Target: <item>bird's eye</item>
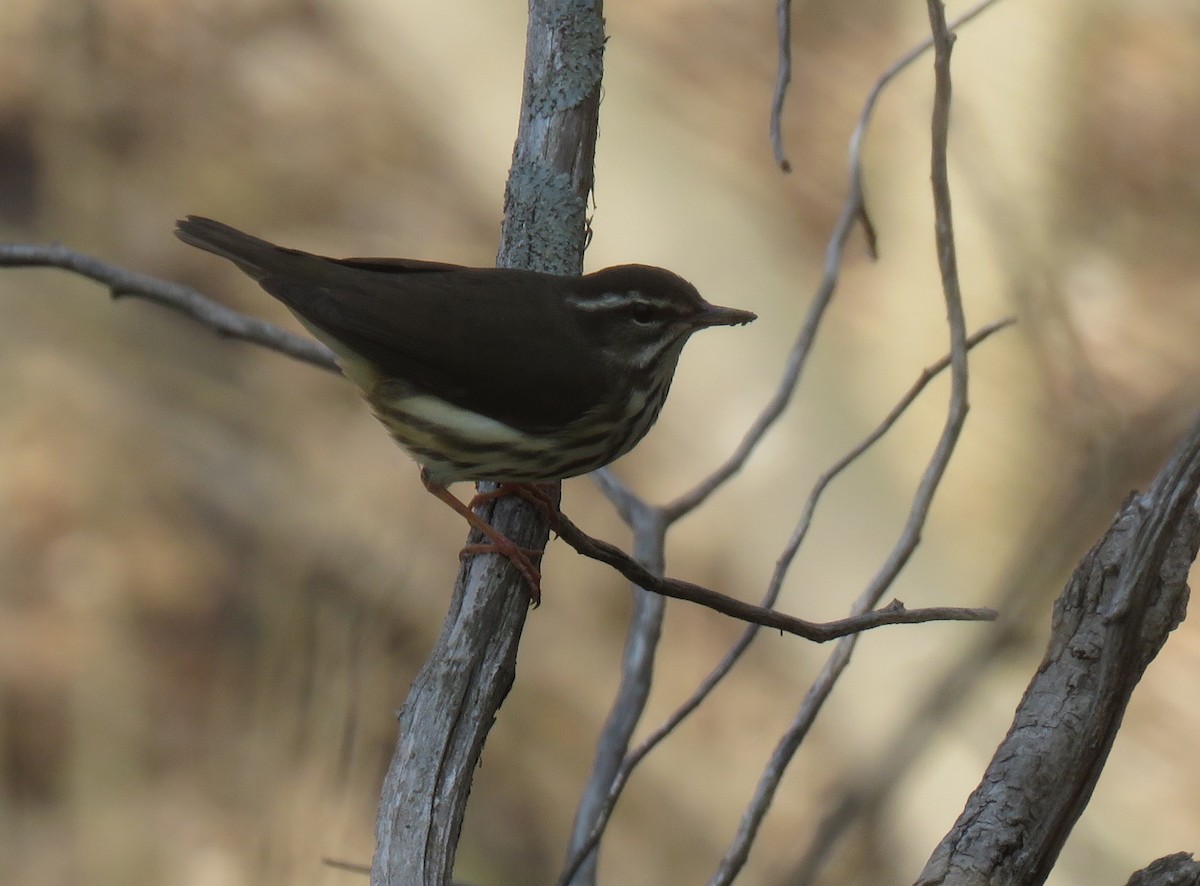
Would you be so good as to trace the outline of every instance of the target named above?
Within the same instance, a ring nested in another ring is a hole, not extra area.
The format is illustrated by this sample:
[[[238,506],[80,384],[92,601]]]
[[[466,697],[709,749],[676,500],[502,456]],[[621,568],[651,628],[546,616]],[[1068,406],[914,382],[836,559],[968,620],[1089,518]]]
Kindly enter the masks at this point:
[[[630,313],[631,319],[636,323],[642,325],[647,325],[655,321],[656,313],[654,309],[651,305],[644,303],[636,303],[631,306]]]

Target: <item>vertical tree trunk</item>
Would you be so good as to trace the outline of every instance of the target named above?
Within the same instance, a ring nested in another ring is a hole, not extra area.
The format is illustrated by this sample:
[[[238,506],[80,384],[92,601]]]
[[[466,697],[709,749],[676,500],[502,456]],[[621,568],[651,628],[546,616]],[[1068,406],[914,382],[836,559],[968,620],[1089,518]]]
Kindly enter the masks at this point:
[[[516,654],[529,600],[522,580],[508,562],[492,555],[464,560],[440,637],[418,676],[399,718],[399,738],[383,787],[377,823],[377,846],[371,877],[372,886],[440,886],[449,882],[469,790],[485,738],[514,679]],[[497,264],[560,273],[580,273],[586,237],[586,201],[592,182],[604,45],[602,0],[530,0],[524,87],[519,131],[506,192],[504,228]],[[543,547],[549,534],[543,517],[523,502],[511,498],[499,500],[485,518],[522,547]]]

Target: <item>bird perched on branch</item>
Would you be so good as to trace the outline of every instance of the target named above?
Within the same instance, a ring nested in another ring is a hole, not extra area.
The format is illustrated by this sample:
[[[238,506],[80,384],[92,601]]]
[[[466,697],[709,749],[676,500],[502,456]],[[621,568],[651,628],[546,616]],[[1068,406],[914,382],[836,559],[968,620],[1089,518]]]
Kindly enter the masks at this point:
[[[293,313],[308,330],[333,351],[344,374],[355,383],[392,437],[419,463],[426,488],[461,514],[518,568],[529,584],[531,601],[538,603],[540,575],[529,555],[447,491],[447,485],[459,480],[492,481],[508,486],[551,482],[597,470],[633,449],[656,420],[670,386],[682,348],[691,334],[704,327],[746,324],[756,318],[751,312],[709,304],[688,281],[663,268],[625,264],[577,277],[510,269],[478,268],[406,259],[328,258],[278,246],[211,219],[191,215],[178,223],[176,234],[184,242],[232,261]]]

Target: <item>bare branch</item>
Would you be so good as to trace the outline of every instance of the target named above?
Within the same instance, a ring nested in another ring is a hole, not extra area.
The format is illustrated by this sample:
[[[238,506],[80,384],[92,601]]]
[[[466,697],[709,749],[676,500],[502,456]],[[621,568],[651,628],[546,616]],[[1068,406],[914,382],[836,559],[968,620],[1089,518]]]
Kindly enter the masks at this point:
[[[635,586],[632,590],[633,610],[623,653],[619,687],[599,739],[591,772],[579,802],[567,850],[568,859],[561,883],[583,886],[596,882],[598,856],[595,847],[611,808],[608,804],[609,792],[625,761],[630,742],[643,713],[653,686],[654,665],[665,613],[666,597]],[[663,576],[666,526],[659,511],[632,496],[631,510],[626,519],[634,529],[634,562],[657,576]],[[597,840],[588,842],[594,832]]]
[[[561,513],[551,519],[555,532],[579,553],[611,566],[639,587],[664,596],[685,600],[752,624],[773,628],[817,642],[823,642],[885,625],[951,620],[956,621],[989,621],[995,619],[995,611],[984,608],[939,607],[909,610],[897,601],[883,609],[860,613],[844,619],[822,623],[808,621],[749,603],[683,580],[657,577],[614,545],[587,535]]]
[[[222,336],[253,343],[329,371],[339,371],[332,353],[315,340],[287,332],[263,320],[234,311],[184,285],[132,271],[60,245],[0,244],[0,267],[51,267],[69,271],[107,286],[114,298],[132,297],[151,302],[181,313]]]
[[[839,279],[844,249],[855,222],[861,222],[868,237],[870,251],[874,255],[876,239],[873,226],[866,212],[862,170],[862,151],[865,134],[879,97],[892,80],[933,46],[932,36],[911,49],[890,66],[877,80],[865,101],[850,139],[849,155],[850,179],[847,198],[826,250],[823,277],[805,323],[792,350],[776,393],[730,458],[696,487],[665,508],[673,519],[695,508],[742,468],[761,440],[786,409],[815,339],[819,322],[835,291]],[[785,79],[781,65],[780,84],[777,88],[771,127],[774,139],[780,125],[776,115],[782,113],[783,98],[790,72]],[[956,29],[966,24],[995,4],[999,0],[983,0],[954,21],[952,28]],[[781,32],[784,25],[790,30],[790,11],[784,12],[789,0],[779,0],[780,50],[791,40]],[[783,150],[780,144],[776,157],[782,156]]]
[[[936,244],[950,339],[951,392],[946,422],[933,454],[918,486],[904,531],[888,559],[856,604],[864,608],[873,606],[895,579],[916,548],[934,496],[951,458],[969,409],[967,397],[968,377],[966,324],[958,275],[947,164],[949,120],[952,89],[949,65],[953,37],[947,29],[939,0],[930,0],[930,16],[933,23],[935,50],[934,68],[935,86],[932,118],[931,179],[935,218]]]
[[[852,608],[853,613],[867,612],[874,607],[914,552],[934,496],[956,446],[968,409],[967,393],[968,377],[965,320],[958,278],[947,167],[947,148],[951,87],[949,60],[952,42],[939,0],[929,0],[931,27],[935,50],[934,68],[935,88],[932,120],[931,173],[937,248],[950,340],[951,391],[946,423],[917,489],[906,525],[892,552]],[[710,881],[710,886],[731,883],[744,865],[785,770],[849,660],[858,637],[851,634],[840,642],[811,688],[795,718],[778,743],[762,775],[732,843]]]
[[[449,879],[467,797],[485,737],[514,678],[516,652],[526,612],[526,593],[518,573],[495,557],[473,557],[463,563],[443,631],[414,684],[400,717],[400,734],[384,785],[377,827],[377,846],[372,875],[372,886],[405,886],[416,883],[444,883]],[[505,198],[505,216],[498,265],[576,274],[581,269],[586,227],[586,197],[591,189],[603,59],[604,35],[601,0],[530,0],[521,117]],[[549,530],[539,509],[510,496],[485,508],[485,517],[497,530],[523,547],[543,547]]]
[[[770,117],[769,130],[773,153],[777,164],[783,172],[790,172],[792,168],[783,145],[782,132],[782,115],[787,93],[791,80],[791,0],[777,0],[776,10],[778,55],[779,61]],[[883,87],[897,74],[931,48],[933,44],[932,38],[927,38],[895,62],[877,82],[868,100],[868,106],[872,105]],[[975,18],[998,0],[984,0],[950,23],[949,29],[954,31]],[[860,130],[863,121],[860,117]],[[852,144],[858,140],[852,139]]]
[[[873,256],[876,251],[876,237],[873,225],[867,213],[863,186],[862,153],[865,136],[879,98],[886,87],[905,69],[932,47],[932,38],[927,38],[898,59],[877,79],[863,106],[850,139],[848,149],[850,173],[846,199],[826,249],[822,278],[798,337],[790,352],[783,374],[775,393],[736,449],[722,465],[694,488],[664,508],[672,521],[696,508],[743,467],[765,435],[786,410],[815,340],[820,322],[837,288],[846,244],[855,224],[861,223],[868,239],[868,248]],[[967,23],[999,0],[984,0],[955,21],[955,28]]]
[[[1106,534],[1081,561],[1055,605],[1052,633],[1044,659],[1019,705],[1009,732],[960,818],[930,859],[918,882],[922,884],[983,882],[1042,883],[1078,817],[1086,806],[1115,738],[1134,686],[1186,612],[1188,571],[1200,545],[1200,514],[1195,501],[1200,482],[1200,424],[1197,420],[1146,494],[1129,499]]]
[[[772,627],[821,642],[882,625],[946,619],[980,620],[995,614],[982,609],[906,609],[899,603],[871,612],[864,594],[851,617],[822,625],[793,618],[769,609],[806,529],[798,529],[795,547],[782,557],[765,606],[754,606],[693,584],[661,578],[665,530],[697,506],[739,470],[789,402],[837,283],[845,245],[856,221],[863,224],[873,254],[876,240],[862,195],[861,142],[880,89],[923,48],[882,77],[865,106],[851,141],[851,191],[826,253],[825,275],[793,348],[776,394],[726,463],[692,491],[666,507],[653,508],[603,471],[597,479],[634,531],[635,559],[563,522],[559,533],[579,551],[609,564],[653,594],[638,594],[638,613],[627,642],[624,679],[598,754],[591,810],[581,809],[573,845],[586,836],[583,860],[599,838],[622,784],[652,743],[622,759],[648,693],[664,595],[688,600],[750,622],[746,644],[760,625]],[[523,591],[506,567],[490,558],[475,558],[464,564],[441,640],[414,687],[401,721],[401,735],[380,808],[379,842],[374,883],[400,883],[413,876],[437,878],[450,869],[470,779],[482,740],[512,680],[513,660],[525,613]],[[499,264],[569,272],[578,269],[584,241],[575,235],[591,182],[592,155],[603,37],[599,3],[554,4],[535,0],[530,5],[529,48],[524,112],[506,199],[506,228]],[[108,285],[114,297],[133,296],[177,310],[224,336],[253,342],[325,369],[336,369],[332,355],[320,345],[219,305],[187,287],[127,271],[59,246],[0,246],[0,265],[59,267]],[[490,521],[516,541],[534,546],[546,531],[537,514],[511,498],[496,505]],[[778,159],[786,167],[778,126],[790,73],[790,4],[779,0],[781,68],[771,126]],[[549,96],[536,90],[565,71],[559,59],[582,48],[585,56],[573,70],[587,76]],[[817,484],[800,522],[805,528],[823,486],[875,440],[874,436]],[[920,489],[904,536],[915,547],[922,521]],[[945,465],[934,458],[921,487],[931,497]],[[728,670],[717,669],[694,698],[697,705]],[[997,330],[986,328],[945,362],[956,363],[968,347]],[[456,686],[454,704],[445,705],[437,687]],[[436,767],[423,764],[422,750],[442,755]],[[686,705],[661,734],[665,735],[693,708]],[[893,579],[908,556],[889,559]],[[988,0],[959,21],[965,21],[995,1]],[[880,585],[870,605],[876,603],[891,580]],[[409,762],[406,772],[397,772],[400,759]],[[590,829],[582,826],[596,816],[600,823]],[[910,398],[897,406],[894,416],[906,409]],[[731,668],[741,651],[726,657]]]
[[[797,525],[777,563],[776,576],[772,581],[772,587],[778,587],[794,559],[811,525],[820,496],[832,481],[856,461],[887,433],[907,410],[932,379],[950,366],[951,357],[947,356],[923,370],[918,378],[873,431],[846,453],[816,480],[803,509]],[[965,341],[968,352],[995,333],[1015,323],[1015,319],[1009,318],[985,326]]]
[[[329,857],[321,858],[321,863],[325,866],[334,869],[359,874],[366,876],[370,874],[370,865],[346,861]]]
[[[776,9],[778,36],[778,70],[770,117],[770,137],[776,163],[783,172],[790,172],[793,168],[786,156],[782,136],[782,113],[792,73],[791,50],[791,0],[777,0]]]
[[[823,279],[789,357],[776,392],[733,454],[699,485],[670,504],[655,510],[605,469],[592,476],[626,522],[632,524],[634,514],[657,513],[661,520],[659,532],[697,507],[742,468],[770,428],[785,411],[815,340],[820,321],[835,292],[846,244],[855,222],[862,222],[871,254],[875,254],[875,231],[866,210],[862,184],[862,141],[881,92],[899,73],[932,46],[931,37],[899,59],[879,78],[864,104],[850,142],[850,180],[847,198],[827,248]],[[633,752],[612,775],[611,783],[602,780],[602,767],[595,766],[581,805],[597,811],[594,825],[586,840],[580,843],[582,818],[577,816],[571,846],[574,850],[560,884],[569,883],[600,839],[625,784],[639,762],[703,701],[728,673],[753,640],[758,627],[753,624],[677,712]],[[799,525],[781,558],[763,603],[763,610],[773,607],[787,569],[808,529],[818,499],[826,484],[886,432],[934,373],[942,371],[950,358],[929,369],[875,432],[818,481],[807,502]],[[772,138],[778,161],[786,165],[779,130],[783,101],[790,75],[790,4],[783,0],[778,3],[781,66],[772,115]],[[657,624],[654,636],[639,636],[636,621],[627,636],[626,652],[657,641]],[[996,1],[985,0],[956,21],[956,26],[966,23]],[[966,346],[971,347],[1011,321],[1003,321],[980,331]],[[849,657],[849,650],[844,650],[840,666],[828,673],[830,687]],[[625,674],[645,676],[625,662]],[[642,656],[642,666],[648,668],[653,656]],[[597,808],[596,797],[606,794],[603,805]],[[635,527],[635,546],[641,537]],[[814,704],[810,716],[814,716],[819,704]],[[617,699],[626,699],[623,688]],[[621,721],[632,725],[632,716]],[[609,740],[606,730],[602,745]]]
[[[623,789],[636,766],[688,716],[692,713],[729,673],[754,640],[761,625],[752,623],[689,698],[657,729],[638,746],[603,785],[607,786],[604,804],[596,815],[594,828],[584,841],[572,841],[575,852],[560,883],[565,885],[582,859],[580,853],[591,851],[599,840]],[[880,424],[857,445],[819,477],[810,493],[799,522],[778,562],[761,604],[765,608],[773,607],[778,597],[788,568],[808,531],[819,498],[831,482],[861,456],[890,429],[932,379],[949,366],[950,358],[946,356],[925,369],[911,387]],[[968,341],[968,348],[973,348],[1015,321],[1008,319],[991,324],[975,333]],[[589,780],[588,791],[594,791],[594,782]]]
[[[1126,886],[1181,886],[1198,886],[1200,882],[1200,864],[1195,861],[1190,853],[1182,852],[1158,859],[1143,869],[1132,875]]]

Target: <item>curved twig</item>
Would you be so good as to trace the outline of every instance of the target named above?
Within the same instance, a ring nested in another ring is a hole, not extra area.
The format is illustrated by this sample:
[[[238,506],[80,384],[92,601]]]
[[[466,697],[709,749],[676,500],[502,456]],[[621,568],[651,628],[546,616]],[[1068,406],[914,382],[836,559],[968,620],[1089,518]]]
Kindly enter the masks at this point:
[[[828,622],[812,622],[749,603],[690,582],[656,576],[616,546],[589,536],[562,514],[551,516],[551,524],[555,532],[579,553],[611,566],[640,588],[665,596],[688,601],[752,624],[772,628],[817,642],[824,642],[885,625],[916,623],[930,621],[986,621],[995,619],[995,611],[985,608],[937,607],[909,610],[897,601],[883,609],[857,613],[846,618]]]
[[[953,38],[948,30],[940,0],[929,0],[928,6],[935,52],[934,65],[935,86],[932,119],[931,175],[937,249],[950,341],[951,392],[946,422],[914,496],[908,520],[891,554],[855,603],[852,612],[865,612],[874,607],[914,552],[935,493],[946,470],[968,412],[968,376],[965,320],[957,268],[947,164],[948,128],[952,89],[949,66]],[[711,879],[710,886],[730,884],[743,867],[784,772],[850,658],[858,637],[850,635],[840,642],[806,696],[800,710],[776,746],[754,792],[734,838]]]
[[[778,69],[770,116],[770,138],[776,163],[782,172],[790,172],[793,168],[785,153],[782,134],[782,115],[787,91],[791,81],[792,70],[791,49],[791,0],[777,0],[776,8],[778,51]]]
[[[185,285],[129,270],[61,245],[0,244],[0,267],[50,267],[69,271],[107,286],[113,298],[132,297],[151,302],[181,313],[222,336],[255,344],[329,371],[339,371],[331,351],[323,345],[309,338],[288,332],[264,320],[232,310]]]
[[[776,163],[785,172],[791,171],[791,165],[787,158],[782,137],[782,114],[791,78],[791,0],[777,0],[776,14],[778,38],[778,54],[779,62],[769,124],[770,138]],[[868,101],[872,103],[880,90],[901,70],[933,46],[932,38],[927,38],[894,63],[877,82]],[[948,29],[955,31],[979,15],[999,0],[984,0],[951,22]]]
[[[863,105],[848,146],[850,176],[848,195],[826,250],[822,280],[785,365],[785,369],[774,394],[731,456],[693,489],[658,510],[666,527],[696,508],[738,472],[788,406],[816,336],[819,323],[836,290],[846,243],[856,222],[862,224],[871,256],[876,254],[876,233],[865,206],[861,157],[865,134],[881,93],[899,73],[933,46],[929,37],[892,64],[876,82]],[[560,883],[567,884],[599,839],[617,799],[634,768],[649,751],[703,700],[728,672],[753,639],[756,629],[752,627],[666,724],[638,748],[612,775],[611,783],[601,780],[599,770],[595,768],[580,804],[598,812],[596,821],[586,840],[581,842],[581,818],[577,815],[566,873]],[[780,0],[777,9],[780,25],[781,66],[772,118],[772,136],[779,159],[784,157],[778,122],[790,73],[790,13],[789,0]],[[632,514],[651,507],[606,470],[592,476],[628,524]],[[954,26],[962,26],[997,1],[985,0],[956,20]],[[642,649],[649,638],[637,638],[638,625],[633,623],[627,638],[626,649]],[[795,536],[780,559],[789,562],[800,542]],[[626,662],[625,672],[628,677],[648,678],[648,674],[631,670]],[[773,606],[778,587],[768,592],[763,605]],[[621,722],[635,725],[637,717],[624,715]],[[811,498],[802,522],[811,518]],[[644,668],[653,658],[642,656]],[[606,795],[603,804],[597,804],[597,796]]]
[[[567,867],[567,872],[559,882],[563,886],[568,882],[585,854],[592,851],[599,840],[621,794],[633,771],[648,754],[683,722],[726,677],[757,636],[761,625],[751,624],[697,688],[669,717],[630,753],[615,772],[592,831],[583,839],[573,844],[576,850]],[[776,568],[760,605],[766,609],[774,606],[791,562],[807,534],[819,499],[830,483],[880,440],[904,413],[929,382],[949,366],[950,357],[946,356],[922,371],[918,378],[875,429],[823,473],[814,483],[797,524]],[[1016,321],[1007,318],[984,327],[968,339],[967,346],[973,348]]]

